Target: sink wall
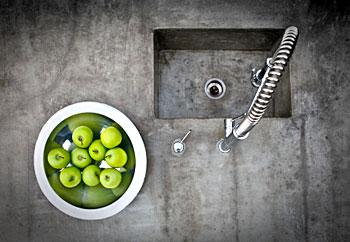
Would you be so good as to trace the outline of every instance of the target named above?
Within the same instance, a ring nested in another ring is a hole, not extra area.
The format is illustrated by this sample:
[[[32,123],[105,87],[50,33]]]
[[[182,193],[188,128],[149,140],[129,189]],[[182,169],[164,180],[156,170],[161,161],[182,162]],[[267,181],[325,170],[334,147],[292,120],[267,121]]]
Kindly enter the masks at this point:
[[[155,117],[169,119],[176,118],[223,118],[239,116],[247,110],[257,90],[250,85],[251,68],[261,68],[266,61],[266,57],[271,57],[283,34],[282,29],[186,29],[155,29],[154,34],[154,55]],[[275,97],[267,111],[265,117],[291,117],[290,80],[289,68],[287,68],[276,91]],[[212,100],[207,97],[204,91],[205,82],[212,78],[218,78],[223,80],[227,88],[225,96],[219,100]]]
[[[98,241],[301,241],[349,241],[349,156],[350,125],[348,72],[350,39],[349,8],[340,1],[320,4],[315,1],[265,1],[261,3],[253,1],[91,1],[77,2],[64,0],[60,1],[7,2],[1,3],[0,93],[1,104],[0,113],[0,156],[2,167],[0,171],[0,208],[1,240],[8,241]],[[299,26],[301,35],[290,68],[291,92],[291,118],[264,118],[252,132],[249,138],[237,146],[232,153],[224,155],[216,151],[215,141],[223,136],[223,119],[158,119],[154,111],[153,30],[163,28],[186,28],[281,29],[290,25]],[[83,100],[95,100],[115,106],[129,116],[140,130],[145,142],[148,154],[148,170],[144,186],[135,201],[118,215],[102,221],[81,221],[66,216],[52,206],[42,194],[35,179],[32,159],[35,141],[42,125],[55,112],[66,105]],[[193,131],[187,142],[187,151],[182,158],[172,157],[170,147],[172,141],[185,133],[191,127]]]

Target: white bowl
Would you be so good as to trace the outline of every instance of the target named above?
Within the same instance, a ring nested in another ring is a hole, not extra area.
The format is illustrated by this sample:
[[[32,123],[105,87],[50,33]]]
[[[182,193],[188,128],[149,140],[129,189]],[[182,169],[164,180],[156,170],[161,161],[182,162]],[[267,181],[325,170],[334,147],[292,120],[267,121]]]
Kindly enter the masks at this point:
[[[137,195],[143,184],[146,172],[147,162],[145,146],[141,137],[137,129],[127,116],[115,108],[108,105],[96,102],[80,102],[66,107],[58,111],[46,122],[40,132],[35,146],[34,157],[34,169],[37,180],[42,191],[49,201],[57,208],[66,214],[76,218],[87,220],[94,220],[106,218],[116,214],[130,204]],[[54,191],[49,182],[44,167],[44,152],[47,141],[51,133],[61,122],[74,115],[80,114],[82,113],[94,113],[102,115],[118,123],[127,134],[132,144],[135,155],[135,171],[131,183],[123,195],[118,199],[109,205],[100,208],[92,209],[80,208],[69,203],[64,200]]]

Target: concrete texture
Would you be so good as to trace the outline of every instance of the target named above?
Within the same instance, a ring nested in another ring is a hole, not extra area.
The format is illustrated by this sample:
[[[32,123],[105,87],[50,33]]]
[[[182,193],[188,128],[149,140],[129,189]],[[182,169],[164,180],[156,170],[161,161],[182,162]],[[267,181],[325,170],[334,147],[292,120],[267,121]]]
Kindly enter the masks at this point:
[[[266,51],[245,51],[223,50],[164,50],[159,53],[159,61],[158,65],[159,71],[158,78],[155,78],[156,83],[155,98],[155,115],[159,118],[225,118],[238,116],[247,111],[257,89],[252,86],[250,81],[252,67],[261,68],[265,63],[267,56],[272,56]],[[265,114],[265,117],[291,117],[291,111],[290,84],[289,72],[287,68],[276,91],[275,97]],[[205,93],[204,89],[206,81],[212,78],[219,78],[225,83],[226,87],[225,95],[219,100],[215,100],[209,99]]]
[[[349,189],[350,91],[349,80],[350,38],[349,9],[344,0],[331,3],[311,1],[136,1],[1,1],[0,95],[1,100],[0,119],[1,146],[0,193],[0,241],[282,241],[350,241],[350,194]],[[292,118],[265,118],[244,142],[240,143],[229,155],[216,152],[215,143],[223,134],[223,119],[178,119],[168,120],[156,119],[154,113],[153,28],[283,28],[292,24],[298,26],[301,34],[290,68]],[[42,194],[34,176],[32,156],[36,139],[41,127],[52,114],[66,105],[83,100],[100,101],[117,107],[134,121],[144,138],[148,154],[148,170],[144,186],[135,201],[118,215],[102,221],[82,221],[69,217],[55,209]],[[182,158],[172,157],[170,143],[189,128],[194,130],[187,142],[187,150]]]
[[[283,35],[284,30],[276,29],[208,29],[202,28],[200,29],[158,29],[154,31],[154,70],[155,92],[155,117],[160,118],[222,118],[239,116],[246,111],[257,90],[250,83],[252,68],[263,68],[267,58],[272,56]],[[276,94],[265,114],[265,117],[291,117],[290,77],[289,69],[287,68],[277,89]],[[227,87],[226,95],[221,100],[212,100],[207,97],[204,91],[206,81],[212,78],[218,78],[224,81]]]

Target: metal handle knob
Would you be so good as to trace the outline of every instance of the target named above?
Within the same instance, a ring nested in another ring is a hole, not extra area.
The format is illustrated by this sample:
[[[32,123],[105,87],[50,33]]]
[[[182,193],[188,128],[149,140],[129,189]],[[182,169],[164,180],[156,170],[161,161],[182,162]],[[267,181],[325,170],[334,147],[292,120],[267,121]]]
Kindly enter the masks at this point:
[[[180,154],[184,153],[186,147],[184,142],[192,131],[191,128],[185,135],[181,140],[181,138],[175,139],[172,145],[172,149],[175,154]]]

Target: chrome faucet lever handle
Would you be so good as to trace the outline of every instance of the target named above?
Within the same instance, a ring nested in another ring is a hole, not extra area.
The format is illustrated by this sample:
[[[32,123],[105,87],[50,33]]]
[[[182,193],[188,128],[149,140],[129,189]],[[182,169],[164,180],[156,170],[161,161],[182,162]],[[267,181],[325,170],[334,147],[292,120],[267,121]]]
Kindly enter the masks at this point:
[[[186,146],[184,142],[192,131],[190,128],[189,130],[184,136],[182,139],[180,138],[175,139],[172,145],[172,148],[173,154],[178,155],[182,155],[184,152],[186,148]]]
[[[183,143],[185,140],[189,135],[192,131],[190,128],[189,130],[181,140],[180,142]]]
[[[237,120],[242,119],[246,116],[246,113],[244,113],[242,114],[237,116],[233,118],[230,118],[224,119],[224,125],[225,133],[225,137],[227,137],[231,135],[233,131],[233,128],[236,126]]]

